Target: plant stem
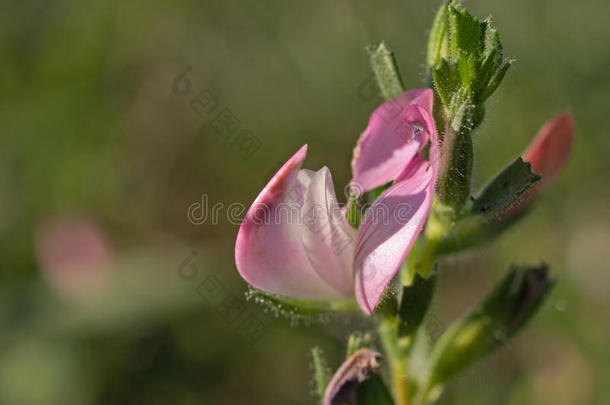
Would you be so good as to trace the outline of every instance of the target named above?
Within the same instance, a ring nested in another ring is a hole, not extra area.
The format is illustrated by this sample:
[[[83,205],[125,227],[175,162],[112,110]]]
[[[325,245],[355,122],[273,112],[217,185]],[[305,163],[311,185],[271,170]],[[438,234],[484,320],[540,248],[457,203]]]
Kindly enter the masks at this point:
[[[379,334],[390,364],[391,377],[392,381],[392,389],[395,405],[410,405],[410,393],[407,372],[407,354],[410,338],[400,338],[398,335],[398,322],[396,318],[392,317],[383,318],[379,326]]]

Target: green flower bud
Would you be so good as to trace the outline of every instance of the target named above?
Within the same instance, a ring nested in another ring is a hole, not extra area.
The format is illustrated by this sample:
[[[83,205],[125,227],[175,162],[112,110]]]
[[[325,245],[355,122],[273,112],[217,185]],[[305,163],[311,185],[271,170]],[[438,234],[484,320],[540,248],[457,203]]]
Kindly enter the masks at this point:
[[[435,118],[443,143],[438,195],[440,202],[460,212],[470,196],[473,156],[471,133],[482,121],[485,112],[484,103],[497,88],[513,61],[504,59],[502,46],[497,32],[489,19],[482,21],[474,17],[456,1],[446,1],[439,9],[433,23],[428,43],[427,66],[430,80],[442,105],[435,107]]]
[[[554,283],[548,276],[548,269],[546,265],[525,267],[514,267],[487,297],[467,316],[450,327],[440,339],[433,352],[430,361],[428,389],[432,389],[437,385],[441,384],[504,344],[516,334],[537,310],[540,304],[547,295]]]

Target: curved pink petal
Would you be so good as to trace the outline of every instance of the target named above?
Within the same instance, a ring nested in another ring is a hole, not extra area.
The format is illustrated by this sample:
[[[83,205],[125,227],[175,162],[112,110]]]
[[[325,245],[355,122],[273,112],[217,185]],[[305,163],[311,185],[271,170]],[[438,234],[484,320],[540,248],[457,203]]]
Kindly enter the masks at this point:
[[[367,127],[360,137],[354,150],[352,162],[353,182],[360,184],[364,190],[369,190],[394,180],[402,171],[406,165],[417,153],[427,140],[414,131],[408,123],[401,119],[401,115],[406,107],[410,105],[419,105],[432,115],[433,91],[430,89],[413,89],[405,92],[385,102],[375,110],[371,116]]]
[[[550,120],[540,129],[537,135],[522,156],[525,161],[530,162],[532,171],[542,176],[542,178],[536,188],[541,188],[549,184],[563,165],[568,157],[574,139],[575,127],[572,115],[567,111]]]
[[[328,167],[324,167],[313,175],[305,196],[303,208],[303,243],[306,252],[317,274],[327,283],[346,296],[353,296],[354,288],[352,266],[353,255],[357,232],[346,220],[337,200],[331,175]]]
[[[356,298],[364,312],[371,314],[389,283],[399,268],[425,224],[433,199],[439,160],[439,150],[437,134],[433,119],[426,109],[419,106],[410,106],[405,109],[402,118],[430,138],[429,160],[426,160],[419,152],[407,165],[392,185],[379,196],[365,214],[358,235],[354,260]]]
[[[313,172],[300,169],[305,158],[307,149],[306,144],[284,164],[260,193],[246,214],[238,233],[235,250],[236,265],[241,276],[250,284],[265,291],[301,299],[317,299],[322,300],[339,298],[343,295],[331,287],[320,278],[312,266],[303,246],[302,237],[304,224],[300,215],[306,191],[311,181]]]

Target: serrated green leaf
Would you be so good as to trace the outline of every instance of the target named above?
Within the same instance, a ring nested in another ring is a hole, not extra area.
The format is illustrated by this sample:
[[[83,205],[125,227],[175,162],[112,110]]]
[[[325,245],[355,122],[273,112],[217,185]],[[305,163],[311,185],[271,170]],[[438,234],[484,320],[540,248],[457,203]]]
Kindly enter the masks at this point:
[[[485,187],[478,198],[473,201],[471,212],[475,214],[496,214],[501,212],[515,202],[537,181],[542,178],[531,171],[531,166],[529,162],[524,162],[522,158],[518,157],[515,161],[508,166]]]
[[[367,48],[369,55],[371,66],[376,78],[377,83],[385,100],[392,98],[405,91],[405,87],[399,71],[395,56],[389,47],[382,41],[378,46]]]
[[[489,18],[485,21],[484,38],[484,44],[483,57],[485,58],[494,52],[499,54],[500,59],[502,59],[503,50],[498,32],[493,25]]]
[[[471,74],[470,67],[468,61],[469,59],[467,54],[463,51],[459,50],[459,56],[457,60],[457,69],[460,79],[461,84],[469,90],[471,79]]]
[[[460,78],[456,71],[449,64],[446,60],[442,60],[433,70],[432,74],[436,91],[445,107],[449,109],[452,102],[453,95],[460,88]]]
[[[408,286],[403,287],[401,299],[398,311],[399,325],[398,332],[400,336],[412,335],[419,327],[423,320],[431,302],[435,287],[437,278],[436,273],[427,278],[423,277],[417,273],[415,273],[412,284]]]
[[[510,66],[515,62],[512,58],[508,60],[504,60],[501,64],[495,71],[489,82],[489,83],[485,89],[481,94],[479,98],[481,103],[483,102],[493,94],[503,79]]]
[[[478,102],[482,104],[481,95],[486,89],[488,87],[492,77],[497,71],[502,64],[503,60],[502,59],[501,52],[495,49],[487,55],[479,66],[479,74],[475,84],[473,87],[473,92]]]
[[[453,95],[450,102],[449,107],[450,114],[449,115],[451,126],[456,132],[463,133],[469,131],[472,127],[469,121],[471,111],[476,107],[472,102],[471,95],[466,87],[460,87]]]
[[[356,395],[357,401],[356,400],[357,405],[393,405],[394,403],[393,399],[386,385],[378,374],[374,374],[358,386]]]
[[[454,62],[458,61],[460,55],[460,51],[464,51],[467,55],[474,54],[478,54],[480,49],[481,35],[481,25],[478,19],[474,18],[466,9],[459,9],[450,5],[449,10],[449,34],[451,55]]]

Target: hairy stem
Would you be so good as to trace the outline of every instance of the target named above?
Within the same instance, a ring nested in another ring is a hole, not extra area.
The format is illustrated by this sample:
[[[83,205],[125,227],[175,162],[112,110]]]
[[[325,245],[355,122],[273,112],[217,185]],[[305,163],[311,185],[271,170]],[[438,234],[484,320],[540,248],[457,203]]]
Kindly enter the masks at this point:
[[[379,334],[387,357],[390,365],[392,384],[392,389],[395,405],[410,405],[410,396],[409,383],[407,373],[407,354],[410,341],[410,338],[400,338],[398,335],[398,322],[396,318],[388,317],[382,320],[379,326]]]

